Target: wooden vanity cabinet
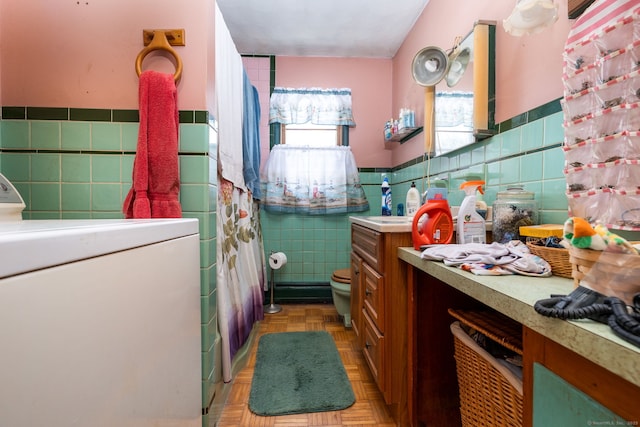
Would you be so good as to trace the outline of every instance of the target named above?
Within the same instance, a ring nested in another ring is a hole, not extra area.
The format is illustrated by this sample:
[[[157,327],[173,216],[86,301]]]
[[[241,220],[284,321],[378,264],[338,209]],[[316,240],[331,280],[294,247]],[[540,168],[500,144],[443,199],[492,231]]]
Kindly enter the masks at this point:
[[[357,336],[366,361],[386,402],[399,425],[403,425],[407,415],[407,297],[406,281],[401,277],[400,262],[397,256],[397,247],[412,246],[411,232],[380,232],[352,223],[352,251],[351,260],[352,282],[351,307],[352,326]]]

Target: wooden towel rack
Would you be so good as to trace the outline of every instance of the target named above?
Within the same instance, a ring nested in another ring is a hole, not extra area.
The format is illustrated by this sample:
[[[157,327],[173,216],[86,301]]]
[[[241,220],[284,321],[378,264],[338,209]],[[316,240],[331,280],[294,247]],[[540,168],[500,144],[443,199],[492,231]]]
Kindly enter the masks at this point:
[[[158,50],[162,50],[167,52],[173,56],[176,62],[176,70],[174,76],[174,80],[176,84],[181,77],[183,66],[182,61],[178,54],[171,46],[174,45],[184,46],[184,30],[143,30],[143,40],[146,47],[138,54],[135,63],[136,72],[139,78],[142,72],[142,62],[147,55],[153,51]]]

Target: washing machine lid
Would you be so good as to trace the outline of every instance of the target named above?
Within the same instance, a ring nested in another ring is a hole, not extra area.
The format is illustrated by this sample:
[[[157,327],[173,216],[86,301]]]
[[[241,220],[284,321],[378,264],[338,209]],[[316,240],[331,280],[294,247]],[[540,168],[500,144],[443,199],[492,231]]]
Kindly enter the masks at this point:
[[[32,220],[0,222],[0,278],[11,276],[80,260],[104,255],[186,236],[198,234],[198,219],[114,219],[112,220]]]

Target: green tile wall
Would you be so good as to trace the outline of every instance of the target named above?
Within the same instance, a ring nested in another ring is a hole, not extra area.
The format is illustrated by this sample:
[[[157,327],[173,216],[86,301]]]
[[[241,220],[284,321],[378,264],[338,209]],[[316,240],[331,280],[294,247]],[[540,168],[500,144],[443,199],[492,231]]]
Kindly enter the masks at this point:
[[[124,198],[130,188],[138,134],[138,111],[24,107],[3,107],[0,125],[0,171],[14,184],[25,200],[26,208],[23,214],[25,219],[88,219],[123,218],[121,211]],[[179,157],[181,186],[180,197],[184,217],[199,219],[200,243],[202,372],[202,404],[205,409],[213,398],[215,383],[221,378],[216,366],[215,344],[217,340],[216,271],[217,132],[215,122],[206,111],[181,111]]]
[[[433,159],[419,159],[394,169],[389,173],[394,197],[394,205],[402,202],[413,180],[418,188],[422,193],[428,188],[443,185],[448,188],[450,205],[460,205],[465,193],[459,190],[459,185],[466,180],[481,179],[486,182],[484,199],[490,206],[496,198],[496,194],[511,185],[520,184],[526,189],[534,192],[539,210],[539,219],[541,223],[563,223],[567,216],[567,200],[565,195],[564,156],[561,146],[563,139],[562,112],[552,111],[550,115],[539,118],[540,115],[529,114],[536,119],[532,121],[521,118],[517,120],[518,126],[514,125],[515,121],[510,121],[505,131],[473,145]]]
[[[465,194],[459,190],[459,184],[468,179],[483,179],[487,184],[484,199],[488,204],[492,204],[498,192],[513,184],[522,184],[526,189],[534,192],[539,208],[540,222],[563,223],[567,216],[567,200],[565,194],[565,181],[563,173],[564,155],[560,147],[563,140],[562,113],[553,103],[541,107],[541,112],[530,112],[504,124],[505,130],[490,138],[463,149],[429,160],[420,158],[391,169],[360,168],[360,179],[370,204],[370,211],[359,215],[380,215],[381,209],[380,183],[386,175],[392,184],[392,197],[395,215],[398,203],[405,203],[405,198],[411,182],[415,182],[421,193],[429,187],[446,186],[449,190],[449,200],[451,205],[459,205]],[[282,251],[287,254],[288,264],[275,274],[276,284],[288,283],[327,284],[334,269],[349,267],[350,260],[350,228],[349,215],[331,216],[318,218],[292,215],[274,215],[263,211],[261,215],[264,239],[265,252]]]

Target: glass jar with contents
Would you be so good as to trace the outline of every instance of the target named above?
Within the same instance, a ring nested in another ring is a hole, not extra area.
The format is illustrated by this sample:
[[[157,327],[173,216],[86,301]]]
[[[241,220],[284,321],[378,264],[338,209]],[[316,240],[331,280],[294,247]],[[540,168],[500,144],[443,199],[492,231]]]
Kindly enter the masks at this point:
[[[520,240],[520,235],[519,230],[521,226],[528,226],[537,224],[538,218],[537,204],[534,198],[534,193],[529,191],[524,190],[522,186],[512,186],[503,191],[497,193],[497,197],[493,204],[492,223],[492,237],[494,242],[506,243],[512,240]]]

